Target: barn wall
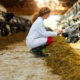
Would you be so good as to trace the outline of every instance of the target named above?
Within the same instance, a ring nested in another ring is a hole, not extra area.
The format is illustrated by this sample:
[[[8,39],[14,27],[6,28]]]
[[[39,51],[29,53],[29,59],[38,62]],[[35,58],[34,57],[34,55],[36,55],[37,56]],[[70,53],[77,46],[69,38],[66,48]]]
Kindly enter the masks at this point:
[[[19,16],[30,20],[32,19],[32,15],[21,15]]]
[[[7,10],[4,6],[0,4],[0,11],[7,12]]]

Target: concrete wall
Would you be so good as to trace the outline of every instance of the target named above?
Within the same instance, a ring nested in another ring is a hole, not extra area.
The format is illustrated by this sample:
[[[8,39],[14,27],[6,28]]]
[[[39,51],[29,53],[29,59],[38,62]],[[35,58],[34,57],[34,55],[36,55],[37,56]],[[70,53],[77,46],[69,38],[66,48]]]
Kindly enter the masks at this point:
[[[30,20],[32,19],[32,15],[21,15],[19,16]]]

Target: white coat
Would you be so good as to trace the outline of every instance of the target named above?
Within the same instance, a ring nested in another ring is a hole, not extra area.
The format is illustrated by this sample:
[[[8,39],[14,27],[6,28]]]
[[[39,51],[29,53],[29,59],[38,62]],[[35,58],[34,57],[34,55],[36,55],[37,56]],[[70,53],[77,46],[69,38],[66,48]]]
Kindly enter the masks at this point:
[[[34,48],[39,46],[42,45],[47,42],[47,38],[51,36],[57,36],[57,32],[55,31],[46,31],[43,25],[43,19],[40,17],[38,17],[32,25],[29,32],[27,37],[26,38],[26,45],[31,48]]]

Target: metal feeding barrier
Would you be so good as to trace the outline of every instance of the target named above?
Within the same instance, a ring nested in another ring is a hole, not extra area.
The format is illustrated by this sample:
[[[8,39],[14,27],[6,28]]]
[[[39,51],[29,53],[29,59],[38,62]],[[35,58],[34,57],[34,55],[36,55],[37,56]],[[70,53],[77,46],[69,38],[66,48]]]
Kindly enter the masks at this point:
[[[74,43],[78,41],[79,40],[78,35],[80,32],[80,1],[77,1],[66,13],[62,16],[58,22],[58,27],[59,27],[63,28],[61,29],[64,30],[63,37],[66,37],[66,41],[68,43],[72,43],[70,42]],[[66,31],[67,28],[67,33]],[[73,29],[74,29],[74,30],[73,31]],[[66,35],[67,35],[68,36],[66,36]]]
[[[28,19],[27,19],[14,15],[14,13],[7,13],[0,11],[0,32],[1,36],[7,36],[14,33],[19,32],[25,32],[27,29],[27,27],[31,27],[31,21]]]

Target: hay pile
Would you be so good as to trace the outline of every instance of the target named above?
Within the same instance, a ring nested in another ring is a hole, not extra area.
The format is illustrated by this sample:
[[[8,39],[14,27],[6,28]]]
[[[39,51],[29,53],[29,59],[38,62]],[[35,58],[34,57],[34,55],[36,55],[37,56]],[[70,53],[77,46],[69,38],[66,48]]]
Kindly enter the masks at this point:
[[[76,53],[74,49],[70,47],[71,46],[67,43],[65,43],[65,38],[58,36],[53,38],[54,40],[54,42],[46,48],[45,53],[50,53],[50,56],[46,58],[47,65],[52,68],[52,72],[55,74],[59,75],[63,78],[60,80],[80,80],[80,55],[77,54],[79,53]]]
[[[5,37],[1,36],[0,37],[0,50],[7,49],[7,47],[6,46],[17,42],[21,42],[21,41],[25,40],[28,33],[28,31],[24,32],[12,34],[11,36],[3,36]]]

